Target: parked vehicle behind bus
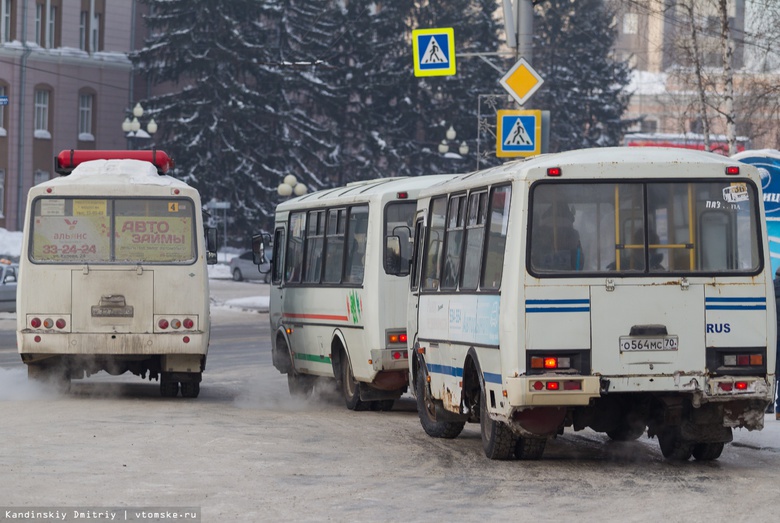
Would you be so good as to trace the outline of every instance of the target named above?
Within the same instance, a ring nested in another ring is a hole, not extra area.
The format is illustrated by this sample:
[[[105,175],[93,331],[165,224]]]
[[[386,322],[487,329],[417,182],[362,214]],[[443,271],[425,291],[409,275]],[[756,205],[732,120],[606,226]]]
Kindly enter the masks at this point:
[[[547,155],[461,176],[421,192],[415,222],[415,245],[408,319],[411,379],[423,428],[432,437],[455,438],[467,422],[480,423],[484,453],[491,459],[539,459],[548,440],[568,427],[579,430],[589,427],[618,441],[657,436],[663,456],[673,460],[718,459],[734,428],[761,429],[775,378],[775,307],[759,174],[755,168],[715,154],[665,148],[606,148]]]
[[[389,410],[407,388],[406,310],[409,267],[412,250],[411,226],[416,207],[416,195],[421,189],[448,179],[447,175],[413,178],[392,178],[351,183],[344,187],[311,193],[283,203],[277,207],[273,243],[270,313],[273,365],[287,375],[290,394],[309,394],[317,377],[335,378],[350,410],[371,409]],[[253,249],[258,263],[262,261],[263,246],[270,238],[263,242],[255,241]]]
[[[35,186],[28,193],[17,297],[17,332],[18,350],[31,378],[51,380],[66,388],[71,380],[104,371],[116,376],[125,372],[160,380],[161,395],[168,397],[181,396],[198,397],[209,344],[209,291],[206,263],[216,263],[216,230],[204,230],[199,194],[193,187],[164,174],[174,163],[163,151],[68,151],[61,152],[55,159],[55,171],[66,175]]]

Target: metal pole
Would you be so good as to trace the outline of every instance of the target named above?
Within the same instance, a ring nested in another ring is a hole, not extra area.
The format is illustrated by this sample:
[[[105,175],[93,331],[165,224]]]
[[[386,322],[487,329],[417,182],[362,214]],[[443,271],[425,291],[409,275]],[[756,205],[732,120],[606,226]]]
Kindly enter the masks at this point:
[[[530,64],[532,64],[533,22],[533,7],[532,0],[516,0],[516,12],[517,20],[515,25],[517,37],[517,45],[516,49],[518,56],[518,60],[521,56]]]

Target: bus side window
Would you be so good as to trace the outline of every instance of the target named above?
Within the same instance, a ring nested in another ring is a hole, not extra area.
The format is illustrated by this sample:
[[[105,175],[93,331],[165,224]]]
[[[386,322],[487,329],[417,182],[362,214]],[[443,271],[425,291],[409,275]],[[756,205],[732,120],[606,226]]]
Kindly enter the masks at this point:
[[[346,283],[359,284],[363,282],[365,267],[366,237],[368,221],[368,206],[357,206],[350,209],[349,216],[349,222],[347,235],[349,238],[347,249],[347,264],[345,268],[344,280]]]
[[[305,212],[291,213],[289,225],[289,237],[285,262],[285,281],[289,283],[297,283],[301,281],[301,273],[303,262],[303,247],[305,220]]]
[[[279,285],[281,283],[282,279],[284,264],[284,258],[283,254],[284,252],[285,236],[283,227],[275,230],[274,237],[272,262],[272,283]]]
[[[455,289],[459,279],[461,262],[463,231],[463,226],[465,210],[465,196],[451,197],[448,215],[446,235],[445,236],[446,251],[442,276],[441,289]]]
[[[511,190],[510,186],[495,187],[491,191],[488,216],[488,232],[486,250],[480,288],[490,290],[496,290],[500,288],[501,283],[508,225]]]
[[[465,290],[476,290],[479,280],[480,269],[485,233],[486,192],[472,193],[469,197],[468,211],[466,225],[463,267],[461,272],[462,276],[461,288]]]
[[[423,244],[425,228],[424,228],[422,219],[417,221],[415,228],[415,238],[412,265],[412,273],[410,279],[410,286],[412,291],[418,290],[422,266],[422,256],[424,244]]]
[[[442,245],[446,222],[447,197],[440,197],[431,201],[431,208],[429,220],[429,227],[428,240],[425,251],[424,258],[424,273],[422,286],[424,290],[437,290],[439,286],[442,256],[443,252]]]
[[[325,211],[311,211],[308,216],[308,222],[307,233],[305,243],[305,268],[304,283],[319,283],[321,278],[322,265],[324,241],[324,233]]]
[[[345,223],[346,209],[332,209],[328,211],[328,216],[325,252],[325,269],[323,282],[328,283],[338,283],[341,281],[344,253],[345,233],[346,221]]]

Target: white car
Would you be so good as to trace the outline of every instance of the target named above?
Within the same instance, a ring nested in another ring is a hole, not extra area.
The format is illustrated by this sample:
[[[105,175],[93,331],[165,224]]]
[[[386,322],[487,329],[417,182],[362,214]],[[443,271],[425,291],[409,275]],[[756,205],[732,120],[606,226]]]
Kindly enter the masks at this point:
[[[253,253],[250,251],[245,252],[238,256],[233,257],[229,263],[231,273],[233,281],[241,281],[260,280],[266,283],[270,283],[271,277],[271,268],[270,264],[271,250],[269,247],[265,252],[266,262],[262,264],[258,267],[253,261]]]
[[[17,264],[10,264],[0,263],[0,312],[16,312],[16,304],[17,282],[19,268]]]

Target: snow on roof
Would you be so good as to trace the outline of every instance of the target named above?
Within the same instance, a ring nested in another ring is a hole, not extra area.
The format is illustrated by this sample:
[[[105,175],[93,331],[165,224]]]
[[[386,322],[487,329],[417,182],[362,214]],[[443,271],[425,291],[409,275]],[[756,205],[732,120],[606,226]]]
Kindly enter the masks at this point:
[[[157,170],[152,163],[139,160],[125,159],[121,160],[94,160],[82,163],[75,168],[70,175],[54,178],[40,185],[66,185],[75,183],[96,184],[116,184],[118,180],[131,184],[137,184],[184,187],[188,187],[186,183],[166,175],[158,175]]]

